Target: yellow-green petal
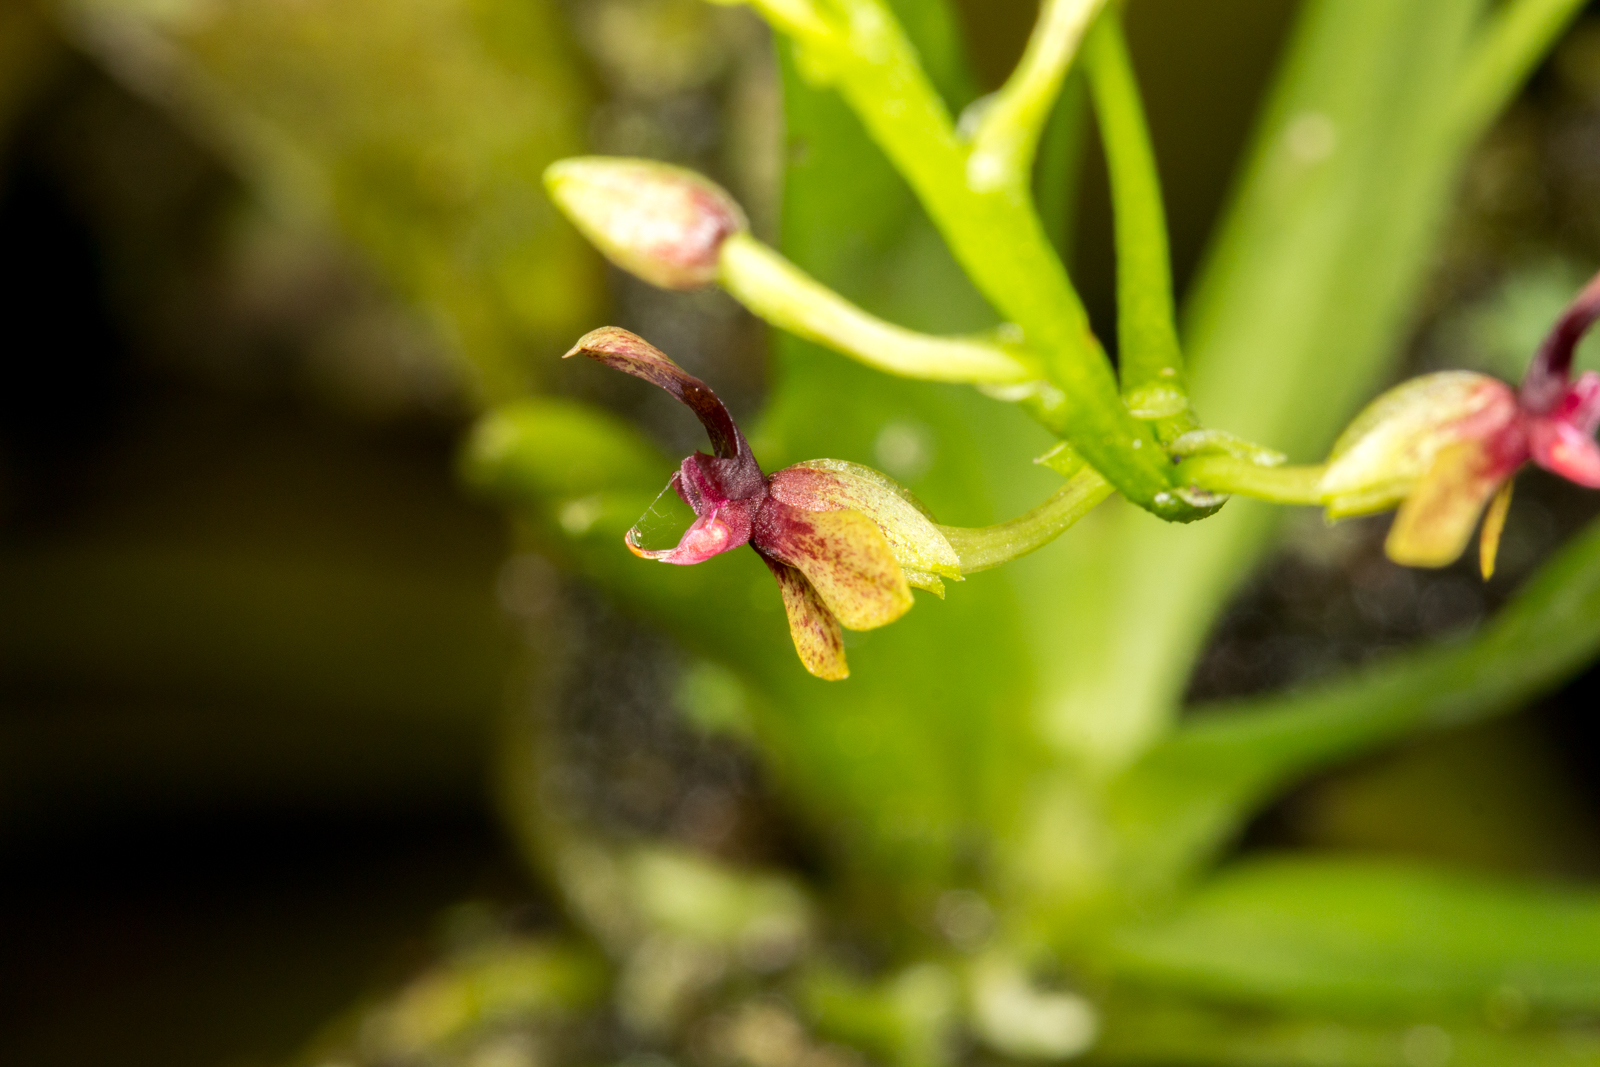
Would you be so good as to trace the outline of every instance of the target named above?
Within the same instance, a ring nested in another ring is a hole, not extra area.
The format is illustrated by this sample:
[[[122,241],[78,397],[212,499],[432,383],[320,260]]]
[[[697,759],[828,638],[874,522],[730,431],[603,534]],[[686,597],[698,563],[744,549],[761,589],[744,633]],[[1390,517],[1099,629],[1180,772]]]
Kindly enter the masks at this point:
[[[1387,556],[1398,564],[1421,567],[1442,567],[1454,562],[1463,553],[1486,503],[1504,481],[1479,441],[1461,441],[1443,448],[1398,512],[1385,544]]]
[[[840,460],[824,459],[808,461],[780,470],[769,479],[769,489],[774,499],[807,512],[851,510],[861,513],[877,524],[899,564],[909,572],[960,580],[962,576],[958,556],[925,507],[903,486],[874,469]],[[913,579],[911,584],[942,594],[942,582],[936,590],[931,583]]]
[[[791,637],[803,666],[812,674],[826,680],[841,680],[848,677],[849,671],[838,621],[828,610],[814,588],[801,572],[772,558],[763,556],[778,582],[787,615]]]
[[[904,572],[877,524],[860,512],[852,510],[810,512],[788,506],[775,499],[764,505],[752,540],[759,550],[803,572],[826,606],[843,627],[854,630],[874,629],[894,621],[912,607],[912,596]]]

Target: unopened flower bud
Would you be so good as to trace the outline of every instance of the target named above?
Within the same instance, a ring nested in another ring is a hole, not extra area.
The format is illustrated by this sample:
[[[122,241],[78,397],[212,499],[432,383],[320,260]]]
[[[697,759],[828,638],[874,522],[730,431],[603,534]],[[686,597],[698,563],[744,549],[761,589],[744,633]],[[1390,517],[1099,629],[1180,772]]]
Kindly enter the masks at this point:
[[[615,265],[663,289],[689,290],[715,282],[721,245],[730,235],[748,230],[747,220],[736,202],[720,186],[689,170],[649,160],[605,157],[578,157],[555,162],[545,172],[545,183],[551,198],[591,242]]]

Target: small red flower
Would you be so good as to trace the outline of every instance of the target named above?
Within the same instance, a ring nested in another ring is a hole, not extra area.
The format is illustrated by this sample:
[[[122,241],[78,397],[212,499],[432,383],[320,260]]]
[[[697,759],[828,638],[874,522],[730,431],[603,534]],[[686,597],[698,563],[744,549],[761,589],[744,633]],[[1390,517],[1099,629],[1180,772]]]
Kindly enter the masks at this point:
[[[686,458],[668,483],[697,516],[674,549],[654,551],[639,547],[636,526],[624,539],[636,556],[688,566],[749,543],[778,580],[797,653],[810,673],[832,680],[849,676],[840,629],[866,630],[889,624],[912,607],[911,585],[943,594],[941,577],[962,578],[956,553],[923,508],[903,487],[870,468],[835,460],[809,461],[765,476],[744,437],[716,393],[643,339],[620,328],[605,327],[584,335],[567,355],[580,354],[663,388],[695,412],[710,437],[714,454],[695,453]]]
[[[1538,351],[1519,390],[1487,375],[1460,371],[1442,372],[1411,380],[1378,397],[1337,441],[1320,485],[1333,518],[1401,505],[1385,546],[1390,558],[1405,565],[1441,567],[1459,558],[1486,503],[1495,500],[1483,527],[1479,560],[1486,578],[1491,573],[1515,474],[1529,461],[1577,484],[1600,489],[1600,448],[1593,436],[1600,419],[1600,375],[1589,371],[1572,381],[1571,368],[1575,346],[1600,314],[1600,278],[1598,274],[1567,308]]]

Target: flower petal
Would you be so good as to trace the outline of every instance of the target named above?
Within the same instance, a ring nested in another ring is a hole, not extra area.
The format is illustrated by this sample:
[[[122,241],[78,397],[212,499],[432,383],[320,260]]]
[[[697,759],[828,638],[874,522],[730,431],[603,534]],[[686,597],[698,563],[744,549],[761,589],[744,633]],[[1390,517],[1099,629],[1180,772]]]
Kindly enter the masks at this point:
[[[1498,551],[1513,493],[1514,479],[1507,479],[1496,493],[1484,518],[1480,535],[1479,563],[1482,579],[1486,582],[1494,575]]]
[[[708,433],[717,457],[738,460],[754,468],[755,464],[748,445],[723,403],[703,381],[689,374],[658,349],[633,333],[617,327],[602,327],[583,336],[563,358],[581,354],[612,368],[654,384],[671,394],[694,411]]]
[[[1532,418],[1528,422],[1529,449],[1535,462],[1540,466],[1577,484],[1592,488],[1600,488],[1600,447],[1592,436],[1577,426],[1555,418]]]
[[[767,482],[772,497],[792,507],[811,512],[853,510],[862,513],[878,525],[899,563],[908,570],[960,580],[962,576],[957,554],[921,503],[903,486],[872,468],[839,460],[823,459],[803,462],[774,473]]]
[[[1398,564],[1421,567],[1444,567],[1457,560],[1464,550],[1483,507],[1507,477],[1488,447],[1475,440],[1465,440],[1445,447],[1405,501],[1395,519],[1385,544],[1387,556]]]
[[[748,541],[748,531],[742,539],[738,531],[716,510],[698,519],[685,531],[677,546],[669,550],[647,550],[640,547],[636,538],[638,527],[631,528],[625,536],[625,545],[637,556],[676,565],[693,565],[740,546]]]
[[[902,569],[879,526],[862,513],[852,510],[808,512],[770,498],[757,516],[751,541],[759,550],[801,571],[839,622],[848,629],[863,630],[884,626],[903,615],[913,605],[910,589]]]
[[[1520,391],[1520,398],[1523,409],[1533,416],[1549,415],[1559,407],[1568,391],[1572,360],[1578,343],[1600,315],[1600,274],[1596,274],[1574,298],[1545,338],[1525,374]]]
[[[763,558],[777,579],[789,622],[791,637],[802,663],[811,674],[827,680],[842,680],[849,675],[839,622],[828,610],[812,585],[800,571],[762,553]]]
[[[1516,395],[1509,385],[1486,375],[1463,371],[1450,371],[1420,376],[1387,391],[1362,411],[1336,442],[1320,484],[1324,497],[1370,498],[1375,511],[1404,495],[1411,484],[1427,474],[1442,449],[1465,439],[1489,440],[1517,421]]]
[[[685,460],[679,471],[674,473],[668,485],[695,513],[696,519],[684,532],[677,546],[669,550],[646,550],[639,545],[640,529],[649,511],[625,534],[625,544],[635,556],[680,565],[693,565],[748,543],[751,537],[753,504],[746,500],[732,500],[721,494],[714,479],[719,473],[717,465],[728,462],[696,453]]]

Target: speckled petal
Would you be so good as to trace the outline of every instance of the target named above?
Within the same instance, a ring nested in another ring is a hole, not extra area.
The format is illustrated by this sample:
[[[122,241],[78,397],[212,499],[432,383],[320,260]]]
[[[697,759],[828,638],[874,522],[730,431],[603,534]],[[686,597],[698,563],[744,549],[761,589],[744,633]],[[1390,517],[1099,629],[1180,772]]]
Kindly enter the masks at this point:
[[[1443,448],[1398,512],[1385,543],[1386,554],[1397,564],[1421,567],[1442,567],[1454,562],[1464,551],[1481,512],[1507,477],[1487,448],[1477,441],[1461,441]]]
[[[757,518],[751,542],[761,551],[801,571],[842,626],[854,630],[874,629],[894,621],[912,607],[912,595],[903,571],[878,525],[858,511],[804,511],[770,498]]]
[[[848,677],[849,671],[838,620],[830,613],[815,589],[801,572],[763,553],[763,558],[777,579],[788,619],[791,637],[802,663],[811,674],[826,680],[841,680]]]
[[[1320,486],[1325,498],[1370,498],[1375,510],[1401,497],[1431,469],[1441,450],[1466,439],[1489,440],[1517,421],[1517,396],[1509,385],[1489,376],[1467,371],[1449,371],[1417,377],[1382,394],[1358,416],[1336,442]]]
[[[961,580],[958,555],[919,501],[903,486],[872,468],[839,460],[821,459],[797,464],[774,473],[767,483],[772,497],[792,507],[811,512],[853,510],[862,513],[878,525],[895,556],[910,578],[912,573]],[[932,582],[912,580],[912,584],[933,590]],[[942,583],[937,591],[942,595]]]

